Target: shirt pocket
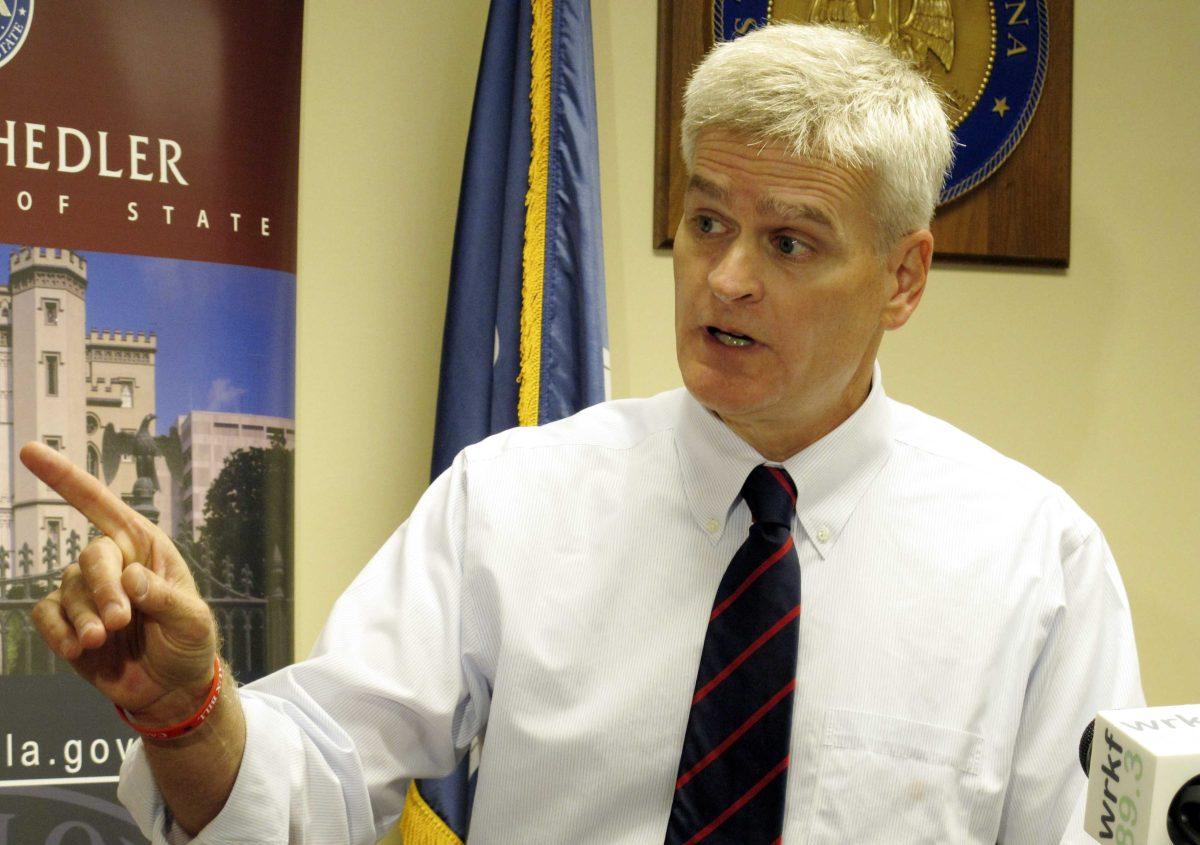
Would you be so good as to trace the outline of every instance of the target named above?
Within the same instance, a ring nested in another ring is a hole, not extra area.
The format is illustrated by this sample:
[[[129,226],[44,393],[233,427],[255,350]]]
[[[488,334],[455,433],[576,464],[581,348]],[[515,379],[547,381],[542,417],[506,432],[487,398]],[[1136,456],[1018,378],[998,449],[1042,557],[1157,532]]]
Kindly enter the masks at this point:
[[[976,796],[972,786],[981,763],[983,737],[964,731],[877,714],[833,709],[827,711],[820,753],[819,775],[814,793],[811,845],[826,843],[969,843],[968,823]]]

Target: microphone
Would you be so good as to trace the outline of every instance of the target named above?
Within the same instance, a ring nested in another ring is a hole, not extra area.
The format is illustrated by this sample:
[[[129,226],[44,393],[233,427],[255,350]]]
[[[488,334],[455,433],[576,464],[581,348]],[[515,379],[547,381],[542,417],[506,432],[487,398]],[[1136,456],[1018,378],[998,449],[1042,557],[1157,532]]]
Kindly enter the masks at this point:
[[[1082,734],[1079,751],[1081,764],[1088,779],[1084,829],[1095,841],[1117,845],[1200,845],[1200,705],[1101,711]]]

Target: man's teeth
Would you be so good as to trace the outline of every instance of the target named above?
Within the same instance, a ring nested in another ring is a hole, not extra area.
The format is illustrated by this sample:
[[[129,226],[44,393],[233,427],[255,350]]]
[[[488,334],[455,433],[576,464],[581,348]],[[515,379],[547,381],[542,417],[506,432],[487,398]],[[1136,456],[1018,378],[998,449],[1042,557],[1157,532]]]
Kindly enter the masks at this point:
[[[732,347],[742,347],[749,346],[753,341],[749,338],[730,334],[715,328],[711,330],[712,335],[724,345]]]

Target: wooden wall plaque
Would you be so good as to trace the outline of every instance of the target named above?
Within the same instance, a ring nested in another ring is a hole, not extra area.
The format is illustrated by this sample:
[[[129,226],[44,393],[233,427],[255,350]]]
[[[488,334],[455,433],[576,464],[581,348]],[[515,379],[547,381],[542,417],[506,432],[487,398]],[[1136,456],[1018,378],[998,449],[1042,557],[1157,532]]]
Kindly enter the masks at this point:
[[[1073,0],[991,0],[998,29],[997,60],[1028,45],[1006,40],[1005,26],[1022,22],[1041,5],[1047,14],[1049,42],[1040,97],[1023,135],[991,175],[974,187],[938,208],[933,226],[938,260],[1065,267],[1069,264]],[[686,175],[679,144],[683,89],[689,73],[713,44],[714,0],[659,0],[653,238],[655,248],[670,248],[681,211]],[[995,102],[997,120],[1006,117],[1003,103]],[[979,3],[985,0],[956,0],[960,3]]]

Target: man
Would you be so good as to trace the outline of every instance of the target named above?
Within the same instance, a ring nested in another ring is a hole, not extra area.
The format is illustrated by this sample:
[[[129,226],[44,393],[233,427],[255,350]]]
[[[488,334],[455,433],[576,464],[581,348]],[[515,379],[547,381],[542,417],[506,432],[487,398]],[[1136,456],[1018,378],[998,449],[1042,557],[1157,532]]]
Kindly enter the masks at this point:
[[[675,246],[677,352],[686,390],[598,406],[552,426],[508,431],[464,451],[338,602],[312,657],[237,692],[214,664],[214,623],[171,543],[92,479],[44,447],[26,446],[22,460],[104,531],[36,612],[45,640],[118,705],[148,737],[124,767],[121,797],[155,841],[240,842],[371,842],[394,822],[411,778],[447,774],[475,736],[486,733],[472,820],[472,843],[1055,842],[1063,836],[1083,788],[1073,746],[1096,709],[1142,703],[1127,599],[1100,531],[1059,488],[945,424],[886,398],[875,358],[884,332],[902,327],[921,301],[933,250],[928,226],[952,143],[936,97],[919,75],[878,45],[841,30],[777,25],[715,49],[688,85],[682,143],[691,175]]]

